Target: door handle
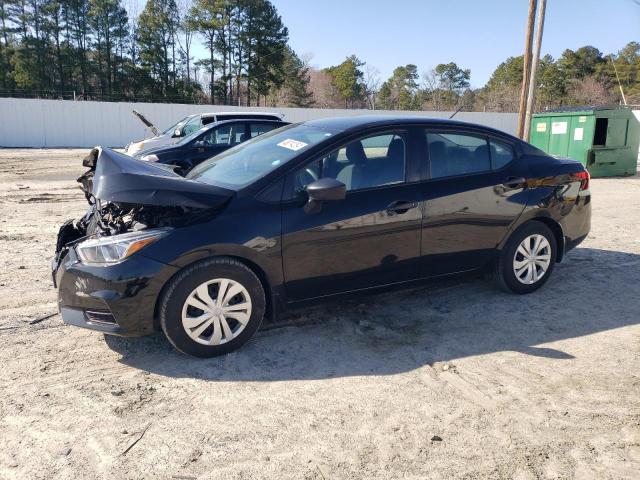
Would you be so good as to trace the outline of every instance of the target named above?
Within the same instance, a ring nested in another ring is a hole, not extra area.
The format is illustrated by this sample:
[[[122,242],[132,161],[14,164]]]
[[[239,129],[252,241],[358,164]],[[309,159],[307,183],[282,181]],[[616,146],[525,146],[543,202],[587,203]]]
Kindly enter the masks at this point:
[[[404,214],[409,210],[417,207],[417,202],[400,201],[396,201],[387,206],[386,211],[388,215],[400,214]]]
[[[526,187],[526,179],[522,177],[508,177],[502,184],[503,187],[511,189],[522,188]]]

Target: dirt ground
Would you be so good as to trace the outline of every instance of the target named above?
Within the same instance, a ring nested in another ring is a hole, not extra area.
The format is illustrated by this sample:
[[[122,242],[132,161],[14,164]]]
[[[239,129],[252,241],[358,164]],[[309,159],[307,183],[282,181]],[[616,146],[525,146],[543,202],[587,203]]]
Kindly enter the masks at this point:
[[[469,278],[290,313],[281,323],[269,326],[240,351],[219,359],[197,360],[176,354],[160,334],[149,338],[125,340],[63,325],[58,314],[34,325],[29,322],[56,311],[56,295],[48,270],[57,228],[64,219],[81,214],[87,205],[73,179],[84,170],[79,163],[86,150],[0,150],[0,309],[0,478],[43,479],[138,478],[308,479],[439,478],[492,479],[640,479],[640,177],[592,180],[593,228],[590,237],[560,264],[543,290],[528,296],[507,295],[480,278]]]

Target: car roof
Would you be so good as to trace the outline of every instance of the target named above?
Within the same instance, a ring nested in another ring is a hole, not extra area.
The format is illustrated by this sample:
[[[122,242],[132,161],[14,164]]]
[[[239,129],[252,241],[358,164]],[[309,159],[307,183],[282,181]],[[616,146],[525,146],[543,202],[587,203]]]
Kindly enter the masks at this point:
[[[229,123],[234,123],[245,122],[252,119],[237,118],[235,119],[226,119],[213,122],[202,127],[205,128],[212,126],[216,126]],[[263,120],[259,120],[262,122],[269,123],[290,123],[283,120],[267,119]]]
[[[477,128],[489,132],[515,138],[506,132],[482,125],[466,122],[439,118],[416,115],[359,115],[355,116],[336,117],[316,119],[303,122],[306,125],[337,132],[374,127],[390,127],[402,125],[426,125],[469,127]]]
[[[237,119],[233,119],[216,121],[203,126],[195,131],[202,132],[207,131],[213,128],[226,124],[232,124],[236,123],[245,122],[251,119],[244,119],[241,118]],[[284,125],[288,125],[289,123],[282,120],[265,119],[260,122],[269,123],[280,124]]]
[[[260,112],[238,111],[224,111],[222,112],[210,112],[201,114],[202,117],[207,117],[227,115],[235,115],[258,116],[267,116],[271,117],[275,116],[281,118],[285,115],[275,112]]]

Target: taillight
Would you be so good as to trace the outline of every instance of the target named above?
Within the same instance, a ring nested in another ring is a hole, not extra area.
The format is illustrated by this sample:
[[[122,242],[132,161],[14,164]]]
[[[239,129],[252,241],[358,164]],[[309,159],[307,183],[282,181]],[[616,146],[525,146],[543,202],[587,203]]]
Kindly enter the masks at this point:
[[[578,172],[574,175],[581,181],[580,190],[587,190],[589,187],[590,176],[589,171],[585,170],[581,172]]]

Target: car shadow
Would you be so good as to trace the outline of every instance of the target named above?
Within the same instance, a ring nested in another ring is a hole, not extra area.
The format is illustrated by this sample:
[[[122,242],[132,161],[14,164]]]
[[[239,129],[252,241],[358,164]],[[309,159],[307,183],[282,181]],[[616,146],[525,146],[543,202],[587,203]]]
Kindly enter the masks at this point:
[[[255,338],[238,351],[223,357],[203,360],[187,357],[175,351],[161,334],[146,338],[130,339],[106,336],[107,345],[121,355],[120,363],[164,376],[195,378],[213,381],[271,381],[332,378],[352,376],[396,374],[439,362],[450,362],[463,357],[508,351],[560,361],[575,358],[552,343],[640,323],[637,307],[640,290],[640,254],[580,247],[568,255],[542,289],[530,295],[521,296],[500,292],[493,283],[476,277],[439,281],[417,288],[363,297],[358,300],[313,307],[288,313],[277,324],[264,326]]]

